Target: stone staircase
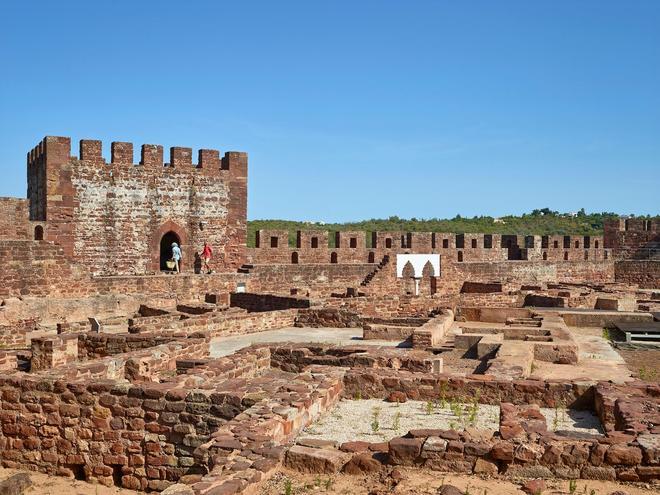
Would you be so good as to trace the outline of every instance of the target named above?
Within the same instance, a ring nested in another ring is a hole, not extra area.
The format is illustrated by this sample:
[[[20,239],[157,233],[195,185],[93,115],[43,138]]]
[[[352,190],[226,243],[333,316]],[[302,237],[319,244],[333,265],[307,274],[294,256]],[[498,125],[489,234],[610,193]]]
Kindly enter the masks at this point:
[[[365,287],[369,285],[373,279],[385,266],[389,264],[390,260],[390,256],[385,254],[380,262],[374,270],[368,274],[360,284],[361,287]]]

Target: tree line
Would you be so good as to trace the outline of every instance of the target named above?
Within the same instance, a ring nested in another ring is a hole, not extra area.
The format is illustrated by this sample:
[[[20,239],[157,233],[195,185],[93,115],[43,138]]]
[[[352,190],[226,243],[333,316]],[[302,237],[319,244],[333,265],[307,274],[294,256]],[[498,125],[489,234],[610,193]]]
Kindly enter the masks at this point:
[[[377,231],[469,233],[535,235],[603,235],[603,225],[606,220],[623,216],[614,212],[587,213],[582,209],[574,213],[561,213],[544,208],[517,216],[511,215],[499,217],[484,216],[464,217],[458,215],[450,219],[431,218],[427,219],[410,218],[406,219],[393,216],[386,219],[372,219],[354,222],[336,223],[310,222],[268,219],[248,221],[248,246],[254,247],[256,231],[261,229],[284,230],[289,231],[289,244],[294,247],[297,230],[324,230],[330,232],[330,247],[334,247],[334,231],[364,231],[368,233]],[[367,234],[367,245],[371,245],[371,237]],[[641,218],[652,218],[649,216],[637,216]]]

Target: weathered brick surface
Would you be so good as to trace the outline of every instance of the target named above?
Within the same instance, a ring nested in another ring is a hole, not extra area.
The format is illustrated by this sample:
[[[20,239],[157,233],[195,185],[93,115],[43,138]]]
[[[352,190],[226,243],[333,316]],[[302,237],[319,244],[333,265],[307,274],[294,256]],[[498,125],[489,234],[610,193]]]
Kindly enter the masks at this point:
[[[29,216],[29,203],[27,199],[11,198],[0,198],[0,239],[16,240],[31,238]]]
[[[622,260],[615,263],[615,278],[617,282],[639,285],[640,288],[646,288],[651,289],[660,287],[660,260]]]

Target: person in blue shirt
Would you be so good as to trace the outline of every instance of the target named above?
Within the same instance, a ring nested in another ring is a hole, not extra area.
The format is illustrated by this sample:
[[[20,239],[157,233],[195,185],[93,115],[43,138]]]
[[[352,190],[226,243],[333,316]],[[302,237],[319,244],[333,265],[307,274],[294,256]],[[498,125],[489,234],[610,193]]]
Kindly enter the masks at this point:
[[[175,242],[173,243],[172,244],[172,259],[174,260],[175,264],[175,269],[176,273],[180,273],[179,265],[182,255],[181,249],[180,248],[176,242]]]

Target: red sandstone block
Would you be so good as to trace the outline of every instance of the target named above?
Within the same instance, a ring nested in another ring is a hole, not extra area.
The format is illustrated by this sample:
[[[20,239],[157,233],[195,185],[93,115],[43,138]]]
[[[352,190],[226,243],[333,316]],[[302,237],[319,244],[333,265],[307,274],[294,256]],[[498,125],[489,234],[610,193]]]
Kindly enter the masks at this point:
[[[102,142],[98,140],[80,140],[79,147],[80,160],[93,161],[102,161]]]
[[[111,142],[111,162],[119,164],[133,164],[133,143],[125,142]]]
[[[642,455],[641,450],[637,447],[619,444],[615,444],[610,446],[606,453],[605,458],[608,464],[617,465],[636,465],[641,463],[642,459]]]
[[[170,152],[170,166],[175,168],[180,167],[192,167],[192,149],[183,147],[171,147]]]
[[[144,166],[153,167],[163,167],[163,145],[145,144],[141,146],[141,159],[140,164]]]
[[[412,465],[419,456],[421,452],[422,445],[424,440],[421,438],[395,438],[389,442],[389,458],[391,463],[398,465]]]

